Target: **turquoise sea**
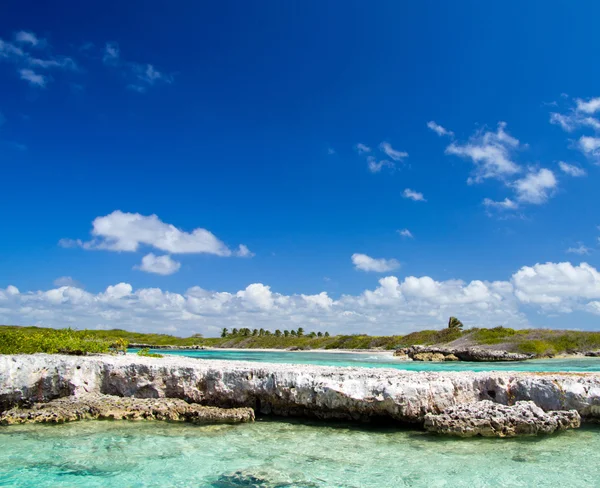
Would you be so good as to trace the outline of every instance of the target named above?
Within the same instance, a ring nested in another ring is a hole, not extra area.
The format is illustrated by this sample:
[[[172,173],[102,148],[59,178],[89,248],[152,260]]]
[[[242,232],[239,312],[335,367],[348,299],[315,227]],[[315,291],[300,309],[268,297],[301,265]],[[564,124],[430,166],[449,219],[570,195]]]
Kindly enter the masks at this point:
[[[0,486],[21,487],[97,487],[101,488],[126,487],[301,488],[324,487],[338,488],[431,487],[591,487],[600,485],[600,429],[588,427],[550,437],[515,439],[445,439],[419,431],[324,423],[307,423],[259,419],[256,423],[233,426],[199,426],[150,422],[83,422],[54,426],[22,426],[0,427]]]
[[[91,421],[60,425],[32,425],[0,427],[0,487],[147,487],[278,488],[493,487],[600,487],[600,426],[590,426],[553,436],[516,439],[451,439],[429,434],[416,428],[306,421],[260,417],[255,423],[229,426],[202,426],[144,421],[136,422]],[[401,362],[386,354],[260,352],[256,351],[166,351],[160,353],[206,359],[222,359],[348,366],[383,367],[416,370],[600,371],[600,359],[589,358],[506,363],[435,363]]]
[[[324,365],[331,366],[380,367],[417,371],[488,371],[492,370],[505,371],[547,371],[600,372],[600,358],[578,358],[535,360],[519,362],[496,362],[490,363],[472,362],[424,362],[402,361],[387,353],[336,353],[312,351],[308,352],[234,350],[233,350],[155,350],[156,353],[204,359],[234,360],[279,363]]]

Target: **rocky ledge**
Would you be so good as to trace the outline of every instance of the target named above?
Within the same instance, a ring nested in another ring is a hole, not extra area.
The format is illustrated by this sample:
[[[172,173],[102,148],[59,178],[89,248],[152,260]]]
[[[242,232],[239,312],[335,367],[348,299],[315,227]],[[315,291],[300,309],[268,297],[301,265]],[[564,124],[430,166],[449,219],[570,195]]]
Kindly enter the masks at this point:
[[[76,357],[72,356],[38,354],[34,355],[0,355],[0,412],[66,397],[82,398],[89,394],[140,399],[178,399],[190,404],[228,408],[248,407],[261,414],[368,421],[373,419],[422,424],[427,414],[444,412],[448,408],[486,400],[503,405],[513,405],[519,401],[531,401],[544,411],[578,410],[583,420],[600,419],[600,374],[589,373],[449,372],[420,372],[378,368],[331,367],[295,364],[272,364],[253,362],[206,360],[182,357],[148,358],[135,355],[116,356],[104,355]]]
[[[395,351],[395,356],[402,357],[417,361],[460,361],[483,362],[510,361],[520,361],[532,359],[535,355],[508,352],[503,350],[495,350],[478,347],[450,348],[435,346],[427,346],[415,345],[408,347],[399,349]]]
[[[546,412],[531,401],[520,401],[510,406],[498,404],[488,400],[450,407],[440,414],[434,414],[430,413],[425,416],[424,426],[427,431],[449,435],[463,437],[481,436],[486,437],[512,437],[524,435],[550,434],[559,431],[580,427],[581,417],[576,410]]]
[[[235,423],[250,422],[254,420],[254,410],[250,408],[237,408],[227,409],[190,404],[181,399],[161,398],[143,399],[100,394],[96,393],[90,393],[79,396],[72,396],[55,399],[44,403],[35,403],[30,408],[14,407],[0,415],[0,425],[7,425],[27,423],[62,423],[80,420],[97,419],[124,420],[155,420],[189,422],[198,424],[209,423]]]

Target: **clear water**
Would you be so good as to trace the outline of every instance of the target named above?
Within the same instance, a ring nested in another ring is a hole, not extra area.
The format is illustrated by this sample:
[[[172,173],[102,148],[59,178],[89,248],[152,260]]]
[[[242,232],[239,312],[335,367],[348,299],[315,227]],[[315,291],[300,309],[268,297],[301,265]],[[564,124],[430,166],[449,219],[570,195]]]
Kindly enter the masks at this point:
[[[167,354],[204,359],[239,360],[278,363],[312,364],[317,365],[342,366],[379,367],[418,371],[525,371],[531,372],[544,371],[600,372],[600,358],[579,358],[536,360],[517,362],[424,362],[402,361],[387,353],[370,353],[366,354],[352,353],[305,352],[234,350],[225,350],[155,350],[161,354]]]
[[[590,487],[600,485],[600,430],[588,427],[549,437],[517,439],[448,439],[418,431],[391,429],[373,429],[341,424],[311,424],[282,421],[259,421],[255,423],[233,426],[205,426],[144,422],[83,422],[54,426],[22,426],[0,427],[0,486],[21,487],[213,487],[218,488],[259,487],[263,488],[356,487]]]

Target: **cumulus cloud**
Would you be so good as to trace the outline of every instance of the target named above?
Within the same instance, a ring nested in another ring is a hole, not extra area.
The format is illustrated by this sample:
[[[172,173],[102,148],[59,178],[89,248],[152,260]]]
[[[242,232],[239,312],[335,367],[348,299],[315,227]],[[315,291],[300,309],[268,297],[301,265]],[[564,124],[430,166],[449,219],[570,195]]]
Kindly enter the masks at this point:
[[[521,202],[525,202],[533,204],[541,204],[546,202],[549,197],[551,192],[557,187],[557,181],[553,172],[546,168],[542,168],[537,171],[532,171],[523,178],[514,182],[513,186],[517,195],[517,199]]]
[[[586,136],[581,136],[579,139],[577,144],[580,150],[587,156],[595,160],[600,158],[600,137]]]
[[[589,264],[548,263],[522,267],[505,281],[474,280],[470,282],[454,279],[440,281],[428,276],[382,277],[375,286],[355,295],[343,295],[335,299],[326,293],[283,295],[260,283],[253,283],[234,293],[205,290],[196,286],[183,293],[176,293],[154,288],[133,289],[129,283],[117,283],[96,294],[70,285],[62,285],[46,291],[23,292],[11,285],[0,289],[0,323],[62,327],[67,326],[82,328],[119,328],[150,332],[163,332],[167,330],[183,335],[199,332],[209,335],[217,335],[221,327],[239,327],[279,329],[303,327],[308,330],[328,330],[332,333],[357,333],[384,334],[405,333],[424,328],[443,328],[449,315],[458,315],[466,325],[483,327],[504,324],[514,327],[530,326],[522,310],[524,306],[547,314],[568,313],[575,310],[600,315],[600,273]]]
[[[415,238],[409,229],[400,229],[402,230],[397,230],[398,234],[403,237],[410,238]]]
[[[506,122],[499,122],[496,132],[486,131],[478,131],[464,144],[453,142],[445,149],[446,154],[458,156],[470,160],[475,165],[473,175],[469,178],[468,183],[479,183],[489,178],[497,178],[504,179],[520,172],[520,167],[513,160],[513,154],[520,146],[520,142],[505,131]]]
[[[149,253],[142,258],[141,266],[135,268],[145,272],[163,275],[170,275],[175,273],[181,268],[181,263],[174,260],[168,255],[157,256],[153,253]]]
[[[410,199],[414,201],[420,201],[425,202],[426,200],[423,194],[421,193],[408,188],[407,188],[403,191],[402,196],[405,198]]]
[[[29,44],[32,46],[38,46],[41,42],[36,35],[32,32],[20,31],[15,34],[15,41],[19,43]]]
[[[96,218],[92,223],[92,241],[86,241],[67,239],[61,239],[58,244],[64,247],[80,247],[87,249],[130,252],[137,251],[142,244],[171,254],[200,253],[212,254],[220,256],[229,256],[236,255],[248,258],[252,253],[243,243],[237,251],[233,251],[224,243],[208,230],[201,228],[197,228],[190,232],[186,232],[172,225],[162,221],[155,215],[145,216],[138,213],[128,213],[117,210],[108,215]]]
[[[385,153],[388,157],[395,161],[399,161],[407,157],[408,157],[408,153],[403,151],[399,151],[393,148],[391,144],[387,142],[382,142],[379,147],[381,151]]]
[[[559,168],[565,173],[571,176],[576,177],[582,177],[587,175],[586,171],[578,166],[561,161],[559,161]]]
[[[595,98],[587,99],[589,100],[576,99],[577,110],[589,114],[593,114],[596,112],[600,111],[600,97]]]
[[[454,133],[451,131],[438,124],[434,121],[429,121],[426,126],[440,136],[446,136],[453,137]]]
[[[550,263],[538,264],[531,266],[525,266],[512,276],[512,282],[515,288],[515,295],[522,303],[535,304],[553,308],[567,313],[575,308],[584,308],[586,300],[600,298],[600,273],[593,267],[586,263],[581,263],[578,267],[569,262],[555,263]]]
[[[376,259],[364,254],[356,253],[351,256],[352,262],[357,270],[360,270],[368,272],[387,272],[399,268],[401,263],[394,259],[382,259],[384,258]]]

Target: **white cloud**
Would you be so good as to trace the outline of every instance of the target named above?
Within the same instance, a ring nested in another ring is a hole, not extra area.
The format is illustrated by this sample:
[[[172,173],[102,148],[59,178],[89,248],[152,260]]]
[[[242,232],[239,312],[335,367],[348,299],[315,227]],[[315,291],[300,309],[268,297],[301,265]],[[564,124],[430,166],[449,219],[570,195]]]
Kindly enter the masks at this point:
[[[63,276],[54,280],[53,285],[59,287],[64,287],[83,288],[83,287],[80,283],[69,276]]]
[[[407,157],[408,157],[408,153],[403,151],[399,151],[393,148],[390,143],[386,142],[382,142],[379,147],[381,151],[385,153],[388,157],[395,161],[399,161]]]
[[[306,295],[302,294],[300,295],[308,304],[325,309],[331,309],[334,303],[333,299],[330,298],[326,292],[322,292],[315,295]]]
[[[416,201],[421,201],[425,202],[426,200],[423,195],[422,193],[407,188],[403,191],[402,196],[405,198],[410,199]]]
[[[592,114],[596,112],[600,111],[600,97],[595,97],[597,98],[592,98],[586,101],[580,99],[576,99],[577,110],[585,113]]]
[[[520,147],[520,142],[505,131],[506,122],[499,122],[497,132],[483,131],[477,131],[465,145],[453,142],[445,150],[446,154],[454,155],[471,160],[475,166],[473,176],[468,179],[469,183],[479,183],[488,178],[497,178],[504,179],[520,172],[520,168],[512,159],[512,153]]]
[[[510,199],[506,198],[501,201],[494,201],[488,198],[483,199],[483,203],[486,207],[490,207],[495,208],[501,210],[514,210],[518,208],[518,204]]]
[[[369,153],[371,152],[371,148],[361,143],[358,143],[355,147],[359,154]]]
[[[409,229],[403,229],[401,230],[397,230],[398,234],[403,237],[410,238],[415,238]]]
[[[170,275],[175,273],[181,268],[181,263],[174,260],[168,255],[157,256],[152,253],[149,253],[142,258],[141,266],[135,268],[145,272],[163,275]]]
[[[546,202],[552,190],[556,189],[557,181],[553,172],[545,168],[542,168],[537,171],[532,171],[523,178],[514,182],[513,186],[517,194],[518,201],[534,204],[541,204]]]
[[[430,121],[427,123],[427,127],[432,130],[438,134],[438,136],[446,136],[453,137],[454,133],[453,132],[448,130],[434,121]]]
[[[40,87],[45,87],[47,82],[47,78],[43,75],[37,73],[30,69],[21,69],[19,72],[21,79],[26,80],[30,85]]]
[[[29,44],[32,46],[38,46],[40,43],[40,41],[34,33],[25,31],[20,31],[15,34],[15,41],[20,43]]]
[[[241,257],[245,257],[249,258],[255,256],[255,253],[251,252],[247,246],[243,244],[240,244],[238,249],[235,253],[236,256]]]
[[[593,159],[600,158],[600,137],[586,136],[581,136],[578,141],[578,146],[581,151],[587,156]]]
[[[373,173],[378,173],[385,167],[394,168],[394,163],[390,161],[386,160],[377,161],[373,156],[367,156],[368,167],[369,171]]]
[[[525,266],[512,276],[512,282],[515,288],[515,295],[521,302],[541,305],[555,308],[559,311],[567,312],[577,308],[582,308],[583,302],[589,299],[600,299],[600,273],[593,267],[586,263],[575,266],[568,262],[562,263],[553,263],[537,264],[531,267]]]
[[[591,251],[592,250],[581,243],[576,247],[571,247],[566,250],[567,253],[577,254],[582,255],[586,255],[590,254]]]
[[[271,310],[275,305],[275,300],[269,286],[266,286],[260,283],[255,283],[247,286],[245,290],[239,291],[237,292],[236,296],[242,299],[245,305],[249,307],[264,310]]]
[[[467,282],[455,279],[440,281],[428,276],[408,276],[402,279],[395,276],[386,276],[380,279],[376,287],[355,295],[343,295],[336,299],[323,292],[311,295],[303,294],[284,295],[273,291],[266,284],[254,283],[235,293],[210,291],[195,286],[180,294],[155,288],[134,289],[129,283],[118,283],[96,294],[70,286],[61,286],[45,291],[22,292],[12,285],[0,290],[0,323],[82,328],[119,328],[149,332],[166,332],[171,326],[178,335],[189,335],[196,332],[217,336],[221,327],[239,327],[279,329],[303,327],[307,330],[327,330],[331,333],[399,334],[430,327],[444,328],[449,315],[457,315],[468,326],[494,326],[501,324],[513,327],[525,327],[530,325],[520,307],[525,306],[542,313],[567,313],[576,310],[600,315],[600,273],[587,263],[576,265],[566,262],[524,266],[506,280],[493,282],[478,280]]]
[[[559,161],[559,166],[562,171],[567,174],[574,177],[582,177],[586,175],[587,174],[585,170],[575,165],[570,164],[562,161]]]
[[[400,268],[400,263],[394,259],[376,259],[364,254],[356,253],[351,256],[352,262],[357,270],[360,270],[368,272],[385,272]]]
[[[117,42],[112,41],[106,43],[103,52],[103,63],[114,68],[122,70],[128,82],[126,86],[129,89],[139,93],[145,93],[148,88],[160,83],[169,84],[173,83],[174,79],[173,75],[159,71],[153,64],[126,61],[122,57],[120,48]]]
[[[84,242],[80,240],[62,239],[58,243],[63,247],[81,247],[85,249],[93,249],[130,252],[137,251],[141,245],[146,245],[162,251],[174,254],[185,253],[203,253],[221,256],[229,256],[236,255],[248,258],[252,253],[243,243],[237,251],[233,251],[208,230],[199,227],[188,233],[170,224],[164,223],[155,215],[146,216],[136,213],[127,213],[117,210],[108,215],[94,219],[91,232],[94,237],[91,241]]]
[[[103,60],[104,64],[115,64],[119,62],[120,56],[120,49],[118,43],[114,42],[107,42],[104,49]]]

